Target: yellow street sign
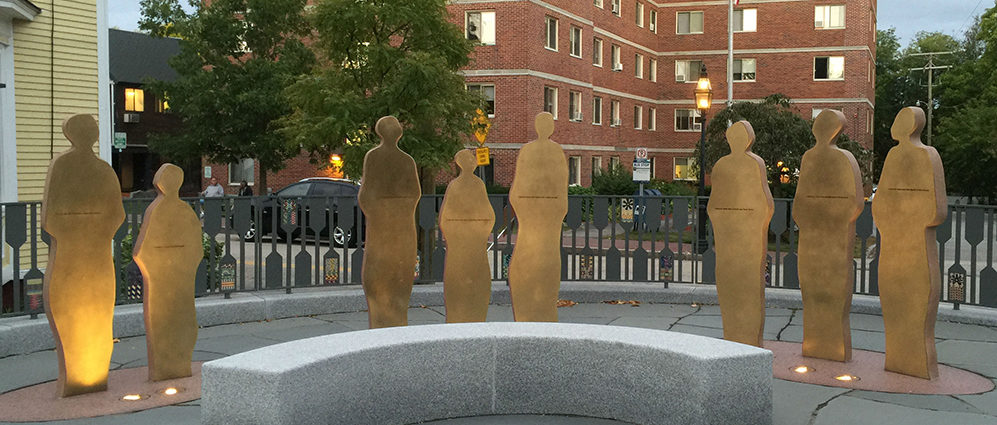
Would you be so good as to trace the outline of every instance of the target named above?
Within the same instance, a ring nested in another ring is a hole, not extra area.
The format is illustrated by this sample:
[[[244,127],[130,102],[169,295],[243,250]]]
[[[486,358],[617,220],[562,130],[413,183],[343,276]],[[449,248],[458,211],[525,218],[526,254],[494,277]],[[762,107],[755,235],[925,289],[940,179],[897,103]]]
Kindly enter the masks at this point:
[[[489,157],[489,148],[486,147],[476,148],[477,165],[482,166],[490,164]]]

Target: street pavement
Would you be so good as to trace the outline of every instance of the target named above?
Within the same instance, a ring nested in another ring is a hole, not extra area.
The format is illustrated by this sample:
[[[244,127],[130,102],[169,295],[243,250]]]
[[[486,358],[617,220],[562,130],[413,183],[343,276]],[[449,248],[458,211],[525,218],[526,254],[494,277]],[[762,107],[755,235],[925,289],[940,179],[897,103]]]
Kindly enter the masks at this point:
[[[952,425],[997,424],[997,391],[976,395],[944,396],[889,394],[795,383],[776,379],[773,383],[774,425],[826,425],[859,424]],[[206,361],[273,344],[315,336],[367,329],[367,314],[361,311],[208,327],[200,329],[193,360]],[[719,306],[708,305],[643,304],[636,305],[576,304],[558,309],[561,322],[628,326],[675,331],[718,338],[722,336]],[[936,328],[938,359],[942,363],[976,372],[992,379],[997,378],[997,328],[938,321]],[[56,359],[53,350],[0,358],[0,393],[56,378]],[[59,423],[70,424],[199,424],[200,405],[197,401],[135,413]],[[606,425],[618,422],[585,418],[524,415],[520,416],[466,418],[432,422],[449,425],[518,424],[573,424]],[[764,339],[800,342],[802,337],[802,310],[769,308],[766,317]],[[851,314],[853,344],[856,349],[884,351],[883,321],[879,315]],[[111,364],[114,369],[139,367],[147,363],[144,337],[122,338],[115,346]],[[409,325],[444,324],[444,307],[410,308]],[[512,321],[510,305],[494,305],[489,308],[488,321]]]

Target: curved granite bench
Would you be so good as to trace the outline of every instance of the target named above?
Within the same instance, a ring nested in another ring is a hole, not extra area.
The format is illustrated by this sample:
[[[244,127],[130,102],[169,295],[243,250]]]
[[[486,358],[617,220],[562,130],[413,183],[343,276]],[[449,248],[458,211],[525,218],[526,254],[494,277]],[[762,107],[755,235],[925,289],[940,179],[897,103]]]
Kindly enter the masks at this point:
[[[449,418],[498,414],[564,414],[603,418],[645,424],[771,424],[772,355],[770,351],[716,339],[679,333],[626,327],[552,323],[506,323],[499,322],[401,327],[336,334],[273,345],[206,363],[202,369],[202,424],[399,424]]]

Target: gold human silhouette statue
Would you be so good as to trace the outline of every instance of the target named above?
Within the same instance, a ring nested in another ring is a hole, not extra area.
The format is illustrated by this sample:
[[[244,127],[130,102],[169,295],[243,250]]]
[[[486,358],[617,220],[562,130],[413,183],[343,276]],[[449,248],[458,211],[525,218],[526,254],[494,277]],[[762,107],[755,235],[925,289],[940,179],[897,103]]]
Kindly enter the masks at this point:
[[[934,148],[921,144],[920,135],[925,123],[924,111],[916,107],[906,107],[899,112],[891,129],[892,137],[900,143],[891,149],[885,160],[879,184],[879,189],[872,206],[873,217],[881,235],[878,278],[886,341],[885,370],[928,379],[938,378],[937,359],[934,338],[934,330],[941,287],[935,228],[946,219],[947,205],[943,166],[940,157]]]
[[[196,271],[203,256],[201,224],[197,215],[188,204],[179,198],[178,191],[183,181],[183,170],[172,164],[163,164],[156,174],[153,182],[159,195],[145,211],[141,229],[134,245],[134,259],[143,275],[143,300],[147,347],[149,380],[156,381],[191,376],[191,362],[198,331],[194,299]]]
[[[407,313],[413,284],[417,253],[417,237],[415,219],[415,211],[422,194],[414,160],[407,154],[399,149],[398,142],[402,135],[402,127],[395,117],[387,116],[378,120],[375,130],[382,142],[365,155],[363,167],[363,180],[358,195],[359,205],[365,215],[367,223],[365,252],[362,268],[362,283],[368,306],[370,328],[376,328],[407,325]]]
[[[516,242],[510,262],[508,277],[515,321],[557,321],[557,304],[560,282],[561,228],[567,209],[568,165],[564,153],[559,144],[549,139],[554,130],[554,121],[551,113],[543,112],[535,117],[535,127],[538,137],[522,147],[517,159],[515,177],[510,190],[510,201],[519,224]]]
[[[851,153],[836,146],[835,142],[846,121],[844,114],[838,110],[824,109],[816,119],[812,128],[817,144],[803,155],[798,186],[793,207],[793,218],[799,227],[798,270],[803,302],[803,337],[802,351],[804,356],[846,362],[851,359],[851,338],[849,318],[854,283],[853,260],[856,221],[864,206],[861,173],[857,162]]]
[[[708,204],[709,217],[714,230],[716,257],[716,284],[720,306],[725,339],[737,342],[761,347],[765,316],[764,273],[768,226],[774,210],[774,205],[767,181],[765,165],[762,159],[749,150],[755,139],[754,131],[748,121],[739,121],[726,130],[726,138],[732,152],[718,160],[711,173],[712,189]]]
[[[57,384],[57,395],[64,397],[105,390],[113,345],[112,323],[115,300],[115,275],[111,248],[113,236],[124,219],[119,182],[111,166],[97,157],[91,149],[98,138],[98,124],[91,115],[82,114],[69,117],[62,124],[63,133],[73,146],[52,158],[46,179],[41,214],[42,226],[51,236],[49,260],[43,286],[45,311],[55,340],[59,369]]]
[[[447,323],[482,322],[486,320],[491,288],[490,272],[487,254],[487,242],[495,220],[494,212],[488,198],[484,183],[473,173],[476,166],[476,157],[470,150],[464,149],[456,154],[454,159],[459,169],[459,176],[448,185],[440,211],[439,224],[446,243],[447,252],[444,270],[444,294]]]

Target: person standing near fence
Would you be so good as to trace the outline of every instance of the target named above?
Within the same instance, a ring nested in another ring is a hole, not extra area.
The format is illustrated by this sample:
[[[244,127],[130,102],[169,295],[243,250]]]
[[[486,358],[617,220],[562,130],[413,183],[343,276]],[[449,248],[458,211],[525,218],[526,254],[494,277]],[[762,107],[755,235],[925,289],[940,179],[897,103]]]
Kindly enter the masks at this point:
[[[200,192],[203,197],[221,197],[225,195],[223,187],[218,182],[217,178],[213,177],[210,180],[210,184],[204,191]]]

